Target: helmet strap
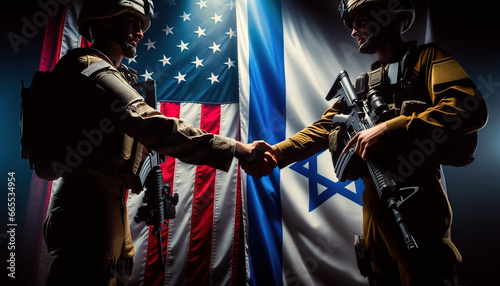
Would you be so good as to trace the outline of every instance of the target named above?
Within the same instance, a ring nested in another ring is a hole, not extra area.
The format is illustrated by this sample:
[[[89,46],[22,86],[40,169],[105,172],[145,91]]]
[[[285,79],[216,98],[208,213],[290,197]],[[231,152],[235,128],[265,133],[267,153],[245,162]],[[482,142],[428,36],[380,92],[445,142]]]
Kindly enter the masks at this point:
[[[375,53],[375,49],[377,46],[378,39],[379,37],[377,36],[369,35],[365,42],[360,46],[359,45],[358,52],[359,52],[363,54],[373,54]]]
[[[136,54],[136,47],[127,43],[124,41],[116,41],[120,46],[125,58],[134,58]]]
[[[110,40],[116,43],[120,46],[122,52],[125,58],[134,58],[136,54],[136,47],[127,43],[123,38],[121,34],[122,25],[121,18],[122,15],[119,16],[112,19],[112,28],[109,35],[110,36]]]
[[[391,33],[395,32],[398,28],[398,25],[402,23],[401,19],[395,18],[393,18],[390,24],[386,27],[382,29],[376,34],[373,33],[369,35],[367,39],[358,49],[359,52],[363,54],[371,54],[375,53],[375,50],[381,39],[386,37]]]

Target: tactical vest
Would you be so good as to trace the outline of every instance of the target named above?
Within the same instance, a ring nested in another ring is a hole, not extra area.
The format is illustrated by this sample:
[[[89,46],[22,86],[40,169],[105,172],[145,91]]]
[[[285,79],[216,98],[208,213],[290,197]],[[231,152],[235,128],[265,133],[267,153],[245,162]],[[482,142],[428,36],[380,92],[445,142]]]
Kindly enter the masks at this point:
[[[354,85],[356,91],[361,98],[368,98],[371,94],[376,93],[380,95],[388,105],[392,113],[391,118],[401,115],[409,116],[414,112],[419,113],[430,107],[430,102],[426,102],[425,99],[418,98],[411,77],[410,68],[414,66],[420,52],[425,46],[417,48],[412,44],[401,61],[382,66],[367,73],[362,73],[356,80]]]
[[[363,73],[357,77],[354,86],[356,92],[359,98],[366,100],[373,96],[380,96],[388,106],[390,111],[390,115],[386,120],[402,115],[407,116],[420,113],[432,106],[432,104],[426,90],[417,90],[418,86],[414,81],[412,77],[412,71],[415,66],[421,52],[433,44],[423,45],[417,48],[415,43],[412,43],[403,57],[401,61],[382,66],[367,73]],[[435,151],[430,157],[437,164],[456,166],[463,166],[467,165],[473,161],[473,155],[476,149],[478,133],[475,131],[461,137],[438,144]],[[329,149],[331,153],[334,165],[348,140],[344,126],[332,126],[332,130],[329,137]],[[361,174],[354,171],[347,179],[357,179]],[[359,157],[359,166],[364,165]]]

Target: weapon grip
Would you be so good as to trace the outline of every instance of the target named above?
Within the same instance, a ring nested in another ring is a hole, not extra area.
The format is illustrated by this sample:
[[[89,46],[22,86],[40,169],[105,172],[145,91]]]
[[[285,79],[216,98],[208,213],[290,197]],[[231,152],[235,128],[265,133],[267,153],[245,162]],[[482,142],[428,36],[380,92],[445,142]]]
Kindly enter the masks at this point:
[[[341,124],[346,124],[348,120],[349,116],[348,114],[336,114],[333,118],[332,120],[332,124],[336,124],[340,123]]]

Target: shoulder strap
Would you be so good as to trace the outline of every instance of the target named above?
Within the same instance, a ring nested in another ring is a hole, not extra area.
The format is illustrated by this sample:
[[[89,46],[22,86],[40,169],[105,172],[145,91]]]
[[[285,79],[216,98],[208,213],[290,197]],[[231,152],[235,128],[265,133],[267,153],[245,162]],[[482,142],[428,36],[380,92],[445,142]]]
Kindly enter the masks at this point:
[[[430,47],[434,47],[437,46],[433,43],[424,44],[417,47],[416,42],[412,41],[414,42],[411,42],[407,51],[400,63],[401,65],[402,76],[401,78],[406,81],[406,80],[410,80],[411,73],[409,73],[410,69],[410,68],[414,67],[417,61],[420,54],[426,49]]]
[[[91,76],[95,73],[104,69],[107,69],[111,67],[111,66],[107,61],[103,60],[99,60],[91,64],[80,73],[86,76],[86,77],[90,77]]]
[[[416,64],[420,54],[426,49],[436,45],[432,43],[421,45],[417,47],[416,42],[412,41],[410,44],[406,53],[403,58],[400,62],[401,73],[401,77],[399,80],[401,85],[401,89],[403,97],[402,101],[415,99],[412,93],[413,88],[412,87],[413,84],[412,73],[411,71]]]
[[[416,52],[417,48],[415,42],[413,42],[408,49],[406,53],[400,63],[402,74],[401,72],[402,78],[401,76],[402,81],[404,81],[408,80],[410,67],[412,67],[415,65],[417,58]]]

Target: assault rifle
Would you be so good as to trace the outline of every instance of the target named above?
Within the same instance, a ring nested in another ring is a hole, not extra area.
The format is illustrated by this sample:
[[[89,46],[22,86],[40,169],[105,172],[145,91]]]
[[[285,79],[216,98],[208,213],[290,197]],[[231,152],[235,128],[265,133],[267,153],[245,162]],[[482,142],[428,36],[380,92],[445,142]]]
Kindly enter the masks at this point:
[[[330,100],[333,98],[340,98],[345,100],[350,109],[350,114],[338,114],[333,117],[333,124],[345,124],[349,139],[351,139],[359,132],[370,128],[381,122],[387,121],[390,117],[390,111],[379,91],[373,89],[367,92],[366,85],[356,89],[361,92],[356,92],[352,84],[346,71],[342,70],[337,77],[325,100]],[[392,212],[404,238],[408,250],[412,252],[418,250],[418,246],[407,225],[403,216],[398,209],[411,197],[422,190],[418,187],[399,187],[393,178],[383,171],[375,162],[368,160],[366,163],[370,174],[374,182],[380,199],[386,202],[388,207]],[[346,153],[342,153],[339,158],[334,167],[335,172],[337,177],[340,181],[344,182],[351,167],[355,153],[355,145]],[[336,94],[340,88],[343,88],[344,94]]]
[[[178,194],[171,195],[171,190],[169,185],[163,183],[163,175],[160,167],[161,163],[165,161],[165,156],[153,150],[149,150],[141,163],[138,176],[142,185],[145,189],[144,204],[139,208],[134,220],[138,223],[144,220],[148,226],[153,225],[151,233],[157,237],[159,267],[164,270],[164,262],[162,244],[161,229],[169,224],[166,220],[175,218],[175,207],[178,202]],[[135,83],[134,88],[145,97],[146,103],[156,109],[156,86],[154,80]]]

